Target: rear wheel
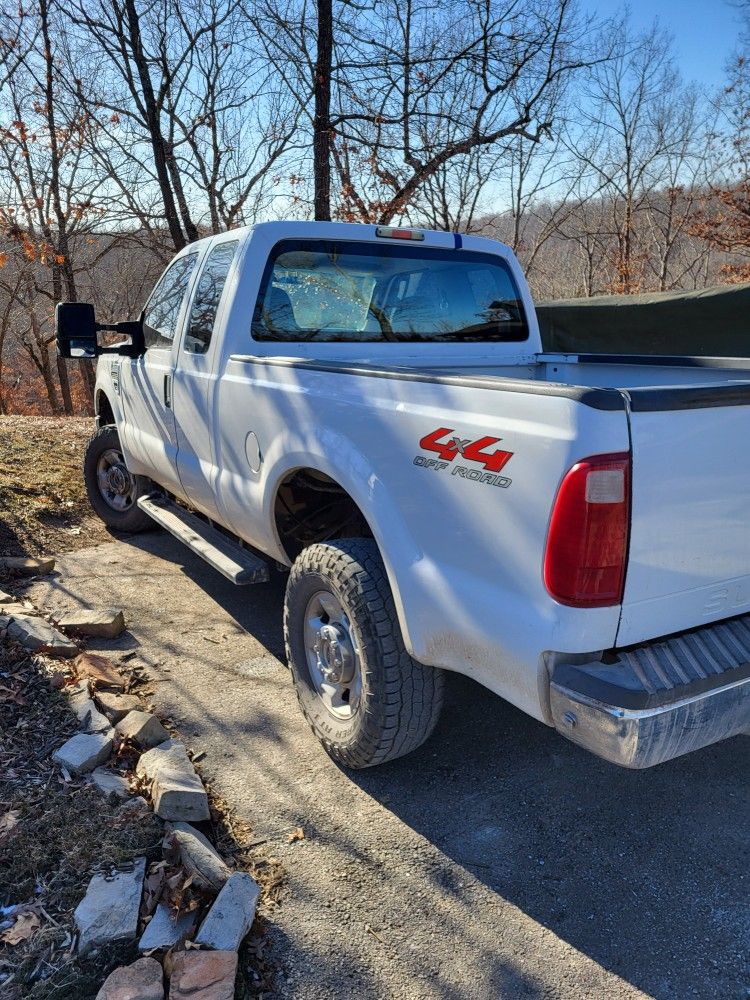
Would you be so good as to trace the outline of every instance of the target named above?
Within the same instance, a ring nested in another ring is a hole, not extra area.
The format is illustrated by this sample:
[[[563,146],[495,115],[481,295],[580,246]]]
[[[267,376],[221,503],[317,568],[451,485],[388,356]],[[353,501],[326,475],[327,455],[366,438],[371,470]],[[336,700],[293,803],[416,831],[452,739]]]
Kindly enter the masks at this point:
[[[353,768],[364,768],[403,756],[418,747],[434,730],[442,705],[444,676],[441,670],[417,664],[405,650],[388,581],[376,544],[370,539],[346,539],[309,546],[296,560],[287,585],[284,619],[286,650],[303,714],[330,755],[337,761]]]
[[[104,426],[89,440],[84,459],[84,475],[87,492],[91,505],[100,518],[111,528],[128,533],[134,533],[152,529],[156,526],[152,519],[137,506],[137,498],[154,491],[154,485],[148,478],[132,474],[127,468],[120,446],[119,436],[114,426]]]

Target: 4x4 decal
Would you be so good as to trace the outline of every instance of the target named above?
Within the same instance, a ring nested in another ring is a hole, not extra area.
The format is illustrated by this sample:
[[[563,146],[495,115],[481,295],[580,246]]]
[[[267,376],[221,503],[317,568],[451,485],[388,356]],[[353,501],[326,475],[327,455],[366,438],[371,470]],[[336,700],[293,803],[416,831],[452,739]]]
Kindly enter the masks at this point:
[[[506,477],[498,475],[512,457],[514,453],[501,449],[490,450],[502,440],[496,437],[485,436],[475,440],[458,436],[452,428],[440,427],[420,439],[419,446],[424,450],[436,453],[440,458],[429,458],[423,455],[417,455],[414,460],[414,465],[440,472],[451,466],[451,474],[466,479],[500,487],[508,487],[512,481]],[[478,464],[484,467],[484,471],[458,463],[451,465],[458,456],[463,460]]]
[[[489,453],[484,450],[499,442],[500,438],[486,436],[474,441],[453,436],[448,442],[441,443],[440,439],[448,435],[455,435],[452,429],[442,427],[425,436],[420,440],[419,444],[422,449],[437,452],[444,461],[451,462],[460,454],[462,458],[482,464],[489,471],[499,473],[514,453],[499,449]]]

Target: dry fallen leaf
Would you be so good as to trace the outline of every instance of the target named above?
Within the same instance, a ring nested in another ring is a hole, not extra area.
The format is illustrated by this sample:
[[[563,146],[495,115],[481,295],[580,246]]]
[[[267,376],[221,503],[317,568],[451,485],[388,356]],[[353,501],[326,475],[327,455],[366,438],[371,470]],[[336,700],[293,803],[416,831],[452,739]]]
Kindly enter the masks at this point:
[[[165,878],[165,867],[164,863],[160,863],[158,867],[149,874],[145,881],[144,893],[142,907],[144,914],[151,915],[155,911],[163,890]]]
[[[121,691],[125,688],[125,680],[108,658],[97,654],[84,653],[79,655],[74,662],[74,666],[78,674],[88,677],[92,680],[96,688],[112,688]]]
[[[9,810],[0,816],[0,842],[6,839],[18,824],[20,812],[16,810]]]
[[[304,831],[302,827],[298,827],[286,835],[289,843],[300,841],[305,839],[305,835]]]
[[[18,914],[14,925],[0,935],[0,940],[9,945],[15,946],[27,940],[39,929],[41,922],[39,916],[32,910],[23,910]]]

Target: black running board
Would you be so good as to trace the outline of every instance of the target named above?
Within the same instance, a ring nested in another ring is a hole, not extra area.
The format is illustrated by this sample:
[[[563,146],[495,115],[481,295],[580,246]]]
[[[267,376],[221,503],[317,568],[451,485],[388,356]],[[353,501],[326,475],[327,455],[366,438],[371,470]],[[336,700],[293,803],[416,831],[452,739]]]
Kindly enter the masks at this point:
[[[265,562],[219,531],[197,515],[188,511],[166,497],[158,495],[148,495],[138,499],[138,506],[158,524],[173,535],[220,573],[237,585],[245,585],[269,582],[269,569]]]

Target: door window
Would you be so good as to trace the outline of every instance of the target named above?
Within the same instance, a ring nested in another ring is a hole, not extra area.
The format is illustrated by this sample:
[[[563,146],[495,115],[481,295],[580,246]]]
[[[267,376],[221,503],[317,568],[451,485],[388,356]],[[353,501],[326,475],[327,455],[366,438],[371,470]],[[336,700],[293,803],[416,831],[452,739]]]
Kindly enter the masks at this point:
[[[175,260],[163,275],[155,287],[146,306],[144,314],[144,336],[146,348],[155,348],[170,349],[177,331],[177,326],[181,309],[198,257],[198,253],[192,253]]]
[[[184,346],[185,350],[192,353],[203,354],[208,350],[226,279],[239,241],[222,242],[213,248],[209,254],[201,273],[191,310]]]

